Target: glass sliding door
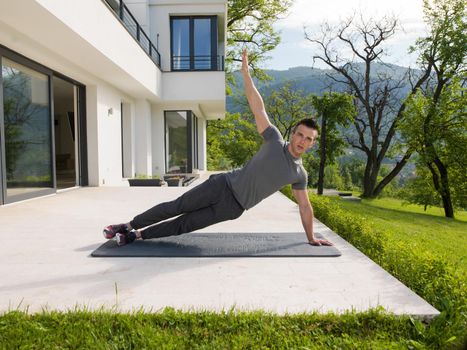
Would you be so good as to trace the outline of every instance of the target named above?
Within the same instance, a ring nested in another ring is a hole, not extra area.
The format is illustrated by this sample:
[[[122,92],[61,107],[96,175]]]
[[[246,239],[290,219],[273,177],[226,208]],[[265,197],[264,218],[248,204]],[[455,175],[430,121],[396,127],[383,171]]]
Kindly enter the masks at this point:
[[[54,187],[53,174],[52,139],[50,96],[50,80],[48,75],[25,66],[2,56],[1,64],[3,109],[2,132],[3,139],[1,143],[3,158],[3,173],[5,203],[19,199],[32,197],[43,192],[52,192]]]
[[[61,189],[73,187],[77,185],[77,165],[78,161],[77,142],[77,119],[78,115],[77,110],[76,86],[72,83],[54,75],[53,80],[54,130],[55,154],[55,161],[57,189]]]
[[[165,111],[165,144],[166,174],[181,173],[179,174],[192,173],[193,169],[198,167],[197,122],[196,116],[190,111]]]
[[[166,173],[186,173],[188,165],[188,156],[187,158],[188,150],[187,127],[188,111],[170,111],[165,113],[165,139],[166,145],[165,149],[166,153]]]

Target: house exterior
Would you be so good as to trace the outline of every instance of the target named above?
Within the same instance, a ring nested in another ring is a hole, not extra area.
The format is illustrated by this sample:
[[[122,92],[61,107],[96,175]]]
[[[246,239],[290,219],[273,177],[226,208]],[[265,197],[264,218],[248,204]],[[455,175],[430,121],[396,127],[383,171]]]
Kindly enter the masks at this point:
[[[61,189],[79,186],[121,185],[126,179],[139,174],[160,176],[171,173],[191,173],[206,169],[206,120],[225,117],[225,84],[224,61],[227,7],[226,0],[88,0],[73,1],[51,0],[0,1],[0,205],[53,193]]]

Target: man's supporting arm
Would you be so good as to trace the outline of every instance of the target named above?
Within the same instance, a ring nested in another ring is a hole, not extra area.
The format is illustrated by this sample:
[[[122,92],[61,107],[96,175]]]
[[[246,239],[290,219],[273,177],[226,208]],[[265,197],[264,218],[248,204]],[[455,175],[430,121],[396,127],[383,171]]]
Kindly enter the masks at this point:
[[[307,190],[292,190],[293,194],[297,201],[299,206],[299,210],[302,223],[309,243],[313,245],[332,245],[332,243],[328,241],[323,239],[319,239],[315,238],[313,228],[313,211],[308,195]]]
[[[258,132],[262,134],[265,129],[271,125],[264,106],[263,100],[261,96],[255,86],[249,72],[248,61],[248,55],[245,49],[242,56],[242,73],[244,81],[244,87],[246,96],[251,110],[254,115]]]

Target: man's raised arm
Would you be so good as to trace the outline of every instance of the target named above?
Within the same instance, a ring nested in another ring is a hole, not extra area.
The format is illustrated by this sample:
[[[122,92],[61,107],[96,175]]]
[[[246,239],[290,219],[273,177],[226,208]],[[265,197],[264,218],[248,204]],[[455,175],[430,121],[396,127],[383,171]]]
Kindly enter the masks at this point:
[[[263,100],[261,96],[255,86],[249,72],[248,59],[248,54],[245,48],[242,55],[242,76],[243,74],[245,93],[251,110],[254,115],[258,132],[262,134],[265,129],[271,125],[264,106]]]

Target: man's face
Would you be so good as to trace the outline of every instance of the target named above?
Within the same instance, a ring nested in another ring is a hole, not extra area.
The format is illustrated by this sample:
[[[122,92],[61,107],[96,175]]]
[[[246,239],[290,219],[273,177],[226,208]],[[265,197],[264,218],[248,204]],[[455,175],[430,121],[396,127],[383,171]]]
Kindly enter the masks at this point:
[[[318,134],[317,130],[308,127],[304,125],[299,125],[294,133],[292,134],[290,142],[290,146],[289,150],[294,157],[298,158],[315,144]]]

